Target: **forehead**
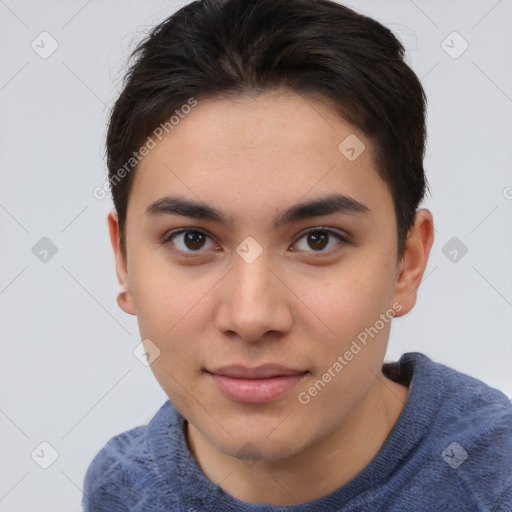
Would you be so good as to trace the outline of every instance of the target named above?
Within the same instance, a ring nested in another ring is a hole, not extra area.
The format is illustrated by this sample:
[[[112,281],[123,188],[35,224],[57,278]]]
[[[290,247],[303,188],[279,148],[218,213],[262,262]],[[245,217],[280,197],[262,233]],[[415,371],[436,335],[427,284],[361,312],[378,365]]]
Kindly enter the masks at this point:
[[[266,93],[255,97],[242,96],[230,99],[215,98],[201,101],[175,125],[170,133],[164,136],[141,162],[136,172],[131,193],[147,204],[164,196],[179,193],[222,209],[260,209],[262,214],[270,208],[272,216],[278,206],[337,192],[350,196],[364,204],[393,208],[388,188],[376,172],[371,152],[371,143],[367,137],[340,116],[328,102],[290,93]]]

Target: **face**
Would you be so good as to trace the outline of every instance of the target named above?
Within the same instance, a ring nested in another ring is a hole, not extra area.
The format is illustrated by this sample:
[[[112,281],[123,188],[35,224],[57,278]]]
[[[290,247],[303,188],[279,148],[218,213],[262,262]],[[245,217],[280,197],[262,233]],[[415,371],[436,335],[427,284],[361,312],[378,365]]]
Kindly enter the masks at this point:
[[[126,225],[126,263],[116,243],[119,234],[114,213],[110,218],[111,234],[117,254],[117,273],[126,293],[119,305],[127,312],[137,315],[141,336],[150,352],[159,353],[150,368],[178,411],[214,446],[233,457],[250,448],[266,459],[280,459],[306,449],[337,430],[364,400],[382,366],[394,307],[398,317],[412,307],[396,280],[401,270],[396,253],[397,236],[394,208],[390,190],[377,174],[370,152],[371,142],[325,103],[288,92],[247,98],[202,101],[150,151],[138,167],[130,194]]]

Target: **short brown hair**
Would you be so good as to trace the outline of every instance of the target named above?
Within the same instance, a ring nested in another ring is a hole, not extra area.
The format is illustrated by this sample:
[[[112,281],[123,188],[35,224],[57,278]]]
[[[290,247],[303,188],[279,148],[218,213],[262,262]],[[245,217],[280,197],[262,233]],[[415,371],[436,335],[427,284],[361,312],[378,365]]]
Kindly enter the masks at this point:
[[[374,20],[331,0],[206,0],[191,2],[154,28],[132,53],[134,61],[125,77],[124,87],[111,112],[106,142],[107,161],[114,205],[118,212],[123,250],[126,215],[130,190],[136,166],[120,181],[117,174],[152,131],[192,98],[198,101],[206,97],[261,93],[285,87],[302,94],[320,96],[331,101],[343,118],[364,132],[372,142],[372,152],[378,173],[389,188],[394,202],[397,227],[398,257],[402,257],[408,233],[414,224],[416,210],[428,187],[423,167],[426,132],[425,121],[426,99],[420,81],[404,60],[404,48],[390,30]]]

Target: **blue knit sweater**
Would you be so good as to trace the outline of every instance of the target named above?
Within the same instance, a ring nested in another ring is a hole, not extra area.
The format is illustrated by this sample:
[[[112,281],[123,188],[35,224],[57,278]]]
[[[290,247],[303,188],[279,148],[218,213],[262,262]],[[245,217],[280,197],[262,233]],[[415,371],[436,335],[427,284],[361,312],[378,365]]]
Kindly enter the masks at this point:
[[[327,496],[305,504],[286,506],[246,503],[234,498],[205,476],[188,449],[184,432],[185,420],[167,400],[147,426],[140,426],[112,438],[96,456],[89,467],[84,480],[83,508],[85,512],[242,512],[275,512],[366,511],[419,512],[512,511],[512,404],[504,394],[476,379],[434,362],[421,353],[407,353],[402,356],[391,378],[409,385],[409,397],[398,421],[378,454],[355,478]]]

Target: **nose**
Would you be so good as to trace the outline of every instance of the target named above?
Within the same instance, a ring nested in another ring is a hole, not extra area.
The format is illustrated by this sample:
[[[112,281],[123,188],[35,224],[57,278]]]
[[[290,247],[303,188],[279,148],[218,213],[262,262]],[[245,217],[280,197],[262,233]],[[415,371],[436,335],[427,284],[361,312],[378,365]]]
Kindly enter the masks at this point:
[[[268,260],[264,252],[255,261],[248,263],[236,254],[233,265],[221,284],[220,300],[217,308],[215,321],[217,329],[225,335],[232,338],[237,337],[243,341],[253,343],[265,340],[272,336],[277,337],[286,333],[291,329],[293,321],[291,295],[293,295],[283,283],[283,276],[279,276],[279,271],[270,268]]]

